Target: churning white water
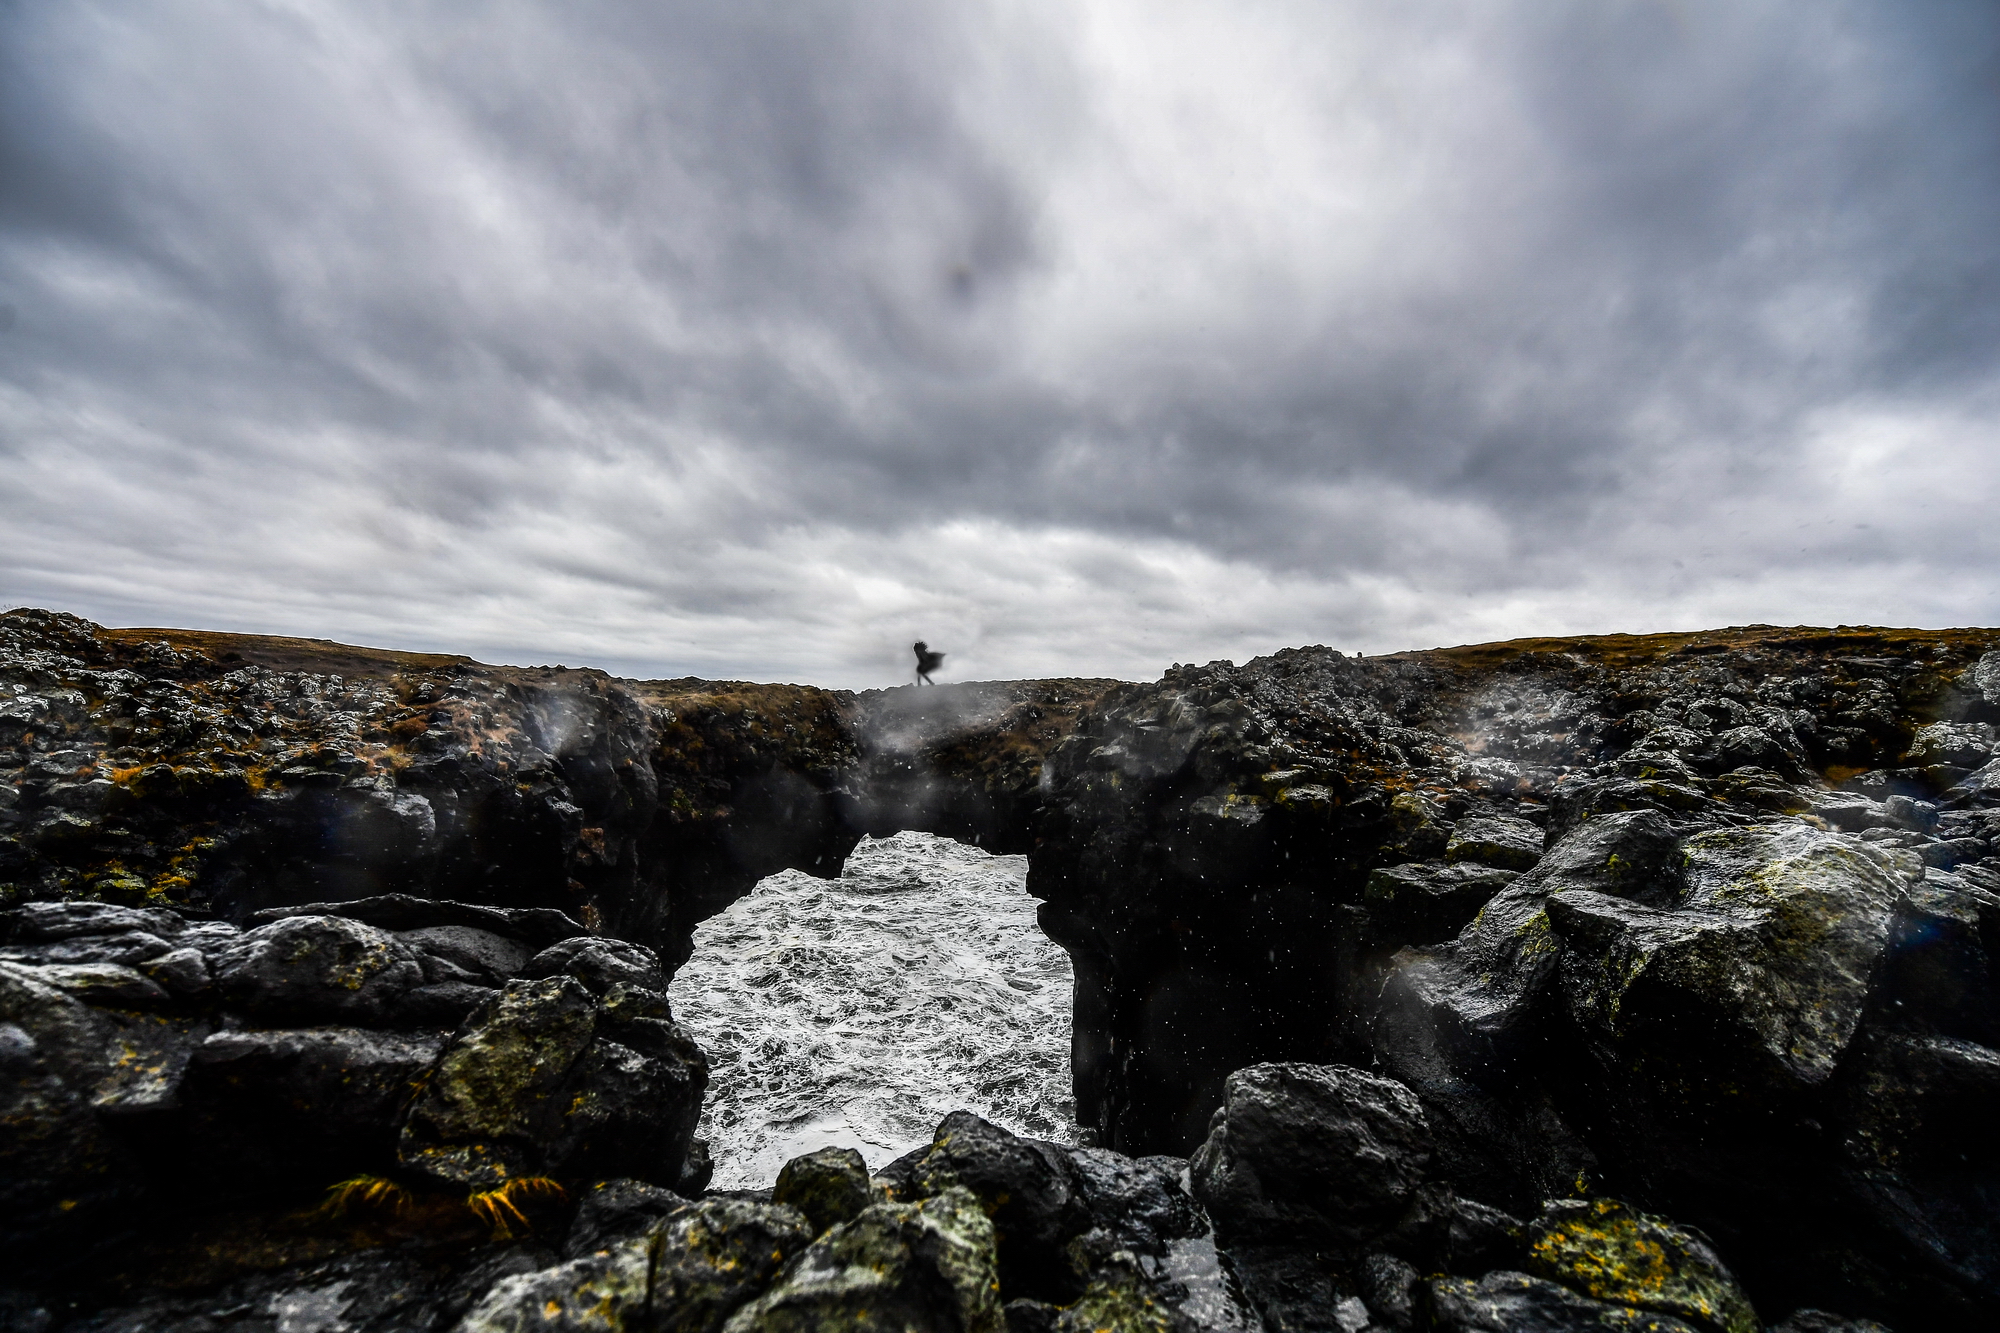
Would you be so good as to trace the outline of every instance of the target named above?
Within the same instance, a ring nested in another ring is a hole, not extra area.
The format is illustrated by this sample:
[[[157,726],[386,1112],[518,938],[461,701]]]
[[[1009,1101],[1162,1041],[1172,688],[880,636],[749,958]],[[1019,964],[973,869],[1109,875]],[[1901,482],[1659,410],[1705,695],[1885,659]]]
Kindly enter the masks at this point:
[[[789,1158],[832,1144],[857,1148],[873,1169],[930,1140],[937,1122],[953,1109],[968,1109],[1015,1132],[1063,1143],[1075,1142],[1069,1054],[1073,974],[1066,954],[1040,932],[1025,884],[1025,857],[997,856],[931,834],[907,833],[861,841],[836,881],[789,871],[765,879],[747,896],[695,928],[692,956],[671,982],[674,1014],[710,1056],[710,1082],[699,1133],[709,1141],[718,1189],[769,1186]]]

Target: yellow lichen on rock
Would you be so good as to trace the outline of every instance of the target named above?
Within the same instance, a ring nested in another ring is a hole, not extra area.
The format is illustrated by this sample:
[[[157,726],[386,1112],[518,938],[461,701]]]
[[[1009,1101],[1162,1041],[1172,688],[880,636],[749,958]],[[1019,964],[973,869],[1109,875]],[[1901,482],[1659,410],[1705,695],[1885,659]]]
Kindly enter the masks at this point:
[[[1666,1313],[1704,1325],[1718,1333],[1758,1333],[1762,1326],[1746,1295],[1703,1236],[1666,1220],[1634,1209],[1615,1199],[1553,1202],[1532,1230],[1528,1270],[1602,1301]]]

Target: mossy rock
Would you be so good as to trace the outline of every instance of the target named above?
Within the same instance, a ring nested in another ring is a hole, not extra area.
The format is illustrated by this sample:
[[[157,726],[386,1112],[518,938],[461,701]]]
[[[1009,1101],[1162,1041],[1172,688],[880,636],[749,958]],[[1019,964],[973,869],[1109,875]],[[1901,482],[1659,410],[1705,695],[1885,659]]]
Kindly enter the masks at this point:
[[[1129,1254],[1119,1254],[1098,1269],[1080,1300],[1062,1310],[1055,1322],[1056,1333],[1177,1333],[1188,1325],[1166,1304],[1143,1275]]]
[[[776,1203],[796,1207],[808,1218],[816,1235],[856,1217],[875,1200],[865,1161],[853,1148],[829,1147],[789,1160],[779,1174],[773,1196]]]
[[[1758,1333],[1762,1326],[1745,1292],[1702,1234],[1610,1199],[1553,1202],[1531,1227],[1528,1270],[1602,1301],[1670,1314],[1715,1333]]]
[[[993,1227],[975,1196],[957,1185],[917,1204],[880,1203],[823,1236],[802,1253],[771,1290],[736,1312],[726,1326],[726,1333],[971,1333],[1004,1333]]]

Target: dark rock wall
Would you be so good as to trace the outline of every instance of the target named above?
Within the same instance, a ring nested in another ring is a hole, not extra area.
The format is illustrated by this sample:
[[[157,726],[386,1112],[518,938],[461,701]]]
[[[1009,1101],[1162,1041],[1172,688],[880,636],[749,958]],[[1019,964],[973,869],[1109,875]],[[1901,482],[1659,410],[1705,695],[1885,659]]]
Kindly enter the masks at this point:
[[[0,622],[0,755],[11,808],[0,812],[0,892],[14,899],[81,897],[182,904],[238,919],[261,907],[398,892],[511,906],[557,906],[596,926],[672,948],[676,900],[724,897],[785,863],[836,867],[852,838],[839,817],[835,790],[856,754],[839,698],[817,690],[694,682],[626,683],[590,670],[491,668],[464,661],[233,636],[137,636],[42,612],[18,611]]]
[[[71,898],[183,906],[238,920],[261,908],[396,894],[568,911],[593,928],[650,944],[678,966],[695,925],[780,868],[834,875],[859,835],[909,828],[941,831],[1001,850],[1026,850],[1044,753],[1067,736],[1078,710],[1110,682],[1067,681],[843,694],[808,687],[686,680],[630,682],[583,669],[490,667],[462,659],[251,636],[103,629],[71,616],[24,609],[0,616],[0,902]]]
[[[1700,1225],[1729,1247],[1760,1300],[1784,1309],[1808,1290],[1909,1325],[1973,1326],[2000,1301],[2000,1155],[1971,1124],[1998,1111],[1993,944],[2000,943],[2000,766],[1991,766],[2000,699],[2000,633],[1985,632],[1753,630],[1530,643],[1359,660],[1311,647],[1236,666],[1183,667],[1108,695],[1049,761],[1047,807],[1030,879],[1046,928],[1077,961],[1075,1064],[1080,1115],[1119,1151],[1184,1153],[1203,1139],[1230,1072],[1263,1061],[1342,1062],[1391,1074],[1421,1097],[1449,1175],[1475,1198],[1528,1213],[1545,1198],[1607,1189]]]

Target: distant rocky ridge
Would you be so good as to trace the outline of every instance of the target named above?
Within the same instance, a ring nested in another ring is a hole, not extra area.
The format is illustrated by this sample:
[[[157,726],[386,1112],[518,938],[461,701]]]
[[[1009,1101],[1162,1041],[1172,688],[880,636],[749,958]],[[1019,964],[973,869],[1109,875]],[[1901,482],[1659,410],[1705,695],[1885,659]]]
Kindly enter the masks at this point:
[[[847,695],[799,687],[647,681],[247,637],[100,629],[72,617],[24,610],[0,617],[0,1001],[10,1239],[0,1314],[50,1325],[30,1277],[113,1308],[77,1328],[722,1328],[896,1328],[1703,1329],[1860,1330],[1816,1305],[1904,1328],[1987,1328],[2000,1308],[2000,1037],[1994,951],[2000,944],[2000,631],[1778,630],[1538,641],[1356,660],[1319,647],[1171,672],[1149,686],[1061,680]],[[701,1198],[700,1060],[659,994],[695,923],[784,865],[831,874],[860,834],[924,828],[1028,855],[1045,927],[1075,961],[1078,1107],[1105,1147],[1063,1150],[948,1118],[932,1148],[868,1181],[853,1163],[795,1163],[777,1198]],[[346,1171],[352,1213],[299,1213]],[[511,1241],[476,1223],[502,1206],[518,1210]]]

